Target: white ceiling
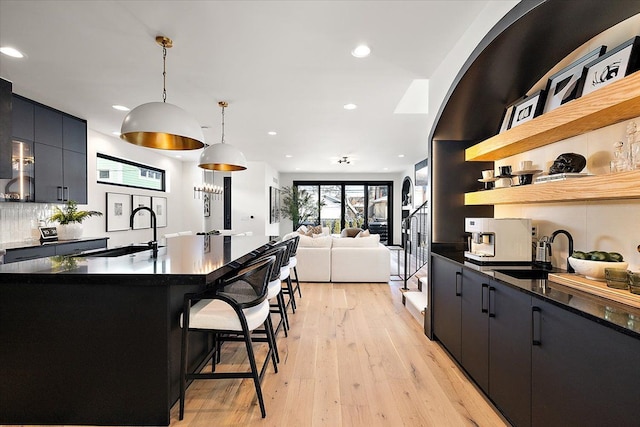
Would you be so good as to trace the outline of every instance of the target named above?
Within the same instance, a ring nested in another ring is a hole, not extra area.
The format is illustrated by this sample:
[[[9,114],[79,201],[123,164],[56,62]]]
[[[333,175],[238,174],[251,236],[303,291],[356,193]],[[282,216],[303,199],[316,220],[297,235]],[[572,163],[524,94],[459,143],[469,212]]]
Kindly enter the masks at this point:
[[[449,1],[106,1],[91,0],[53,1],[0,0],[0,45],[17,47],[28,56],[20,60],[0,55],[0,76],[13,81],[14,92],[87,120],[91,129],[106,134],[118,131],[125,113],[110,108],[115,103],[132,108],[142,103],[162,100],[162,50],[154,41],[156,34],[171,37],[175,46],[167,52],[167,101],[186,109],[203,127],[207,143],[220,142],[220,99],[230,102],[225,112],[225,141],[241,149],[249,161],[264,161],[281,172],[401,172],[426,157],[429,129],[428,114],[395,114],[396,108],[415,79],[429,79],[488,2],[483,0]],[[370,57],[356,60],[349,52],[361,42],[372,47]],[[185,153],[184,160],[196,160],[201,150]],[[350,156],[351,165],[336,164],[341,156]],[[440,105],[429,102],[430,115],[435,114]],[[356,111],[343,110],[346,103],[358,104]],[[114,137],[113,144],[124,143]]]

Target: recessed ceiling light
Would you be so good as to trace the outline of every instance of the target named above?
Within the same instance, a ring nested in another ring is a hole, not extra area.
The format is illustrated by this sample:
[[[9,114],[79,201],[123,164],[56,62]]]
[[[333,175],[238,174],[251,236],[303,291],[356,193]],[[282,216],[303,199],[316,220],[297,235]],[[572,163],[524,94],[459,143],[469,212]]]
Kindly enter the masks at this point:
[[[4,54],[11,57],[18,58],[24,58],[25,55],[23,53],[12,47],[6,46],[2,47],[0,47],[0,53]]]
[[[353,56],[357,58],[363,58],[369,56],[369,55],[371,51],[369,47],[365,45],[359,45],[351,51],[352,56]]]
[[[301,168],[297,167],[294,169],[297,171],[301,170]]]
[[[269,135],[273,136],[277,135],[277,132],[273,131],[269,131],[268,134]]]
[[[403,154],[399,154],[398,156],[399,158],[403,158],[406,156]]]
[[[112,109],[113,108],[120,111],[130,111],[130,109],[128,107],[120,105],[112,105]]]
[[[121,134],[121,132],[117,131],[113,131],[112,134],[116,136],[120,136]]]
[[[386,171],[388,170],[388,167],[384,167],[383,170]]]
[[[288,154],[284,156],[287,158],[291,158],[294,156],[292,155]]]
[[[343,105],[345,106],[342,107],[347,110],[353,110],[357,108],[357,105],[351,103]]]
[[[178,158],[182,158],[182,155],[177,155],[174,157]]]

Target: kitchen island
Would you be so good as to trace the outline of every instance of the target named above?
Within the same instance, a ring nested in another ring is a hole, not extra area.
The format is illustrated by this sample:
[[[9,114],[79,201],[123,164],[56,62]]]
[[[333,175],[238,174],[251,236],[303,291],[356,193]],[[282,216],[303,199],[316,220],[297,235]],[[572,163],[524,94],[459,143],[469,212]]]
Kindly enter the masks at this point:
[[[178,398],[181,330],[179,323],[184,294],[201,290],[261,250],[270,240],[264,236],[197,236],[170,238],[153,259],[151,250],[115,257],[106,257],[95,251],[84,256],[50,257],[0,266],[0,424],[169,425],[170,409]],[[208,344],[206,338],[193,333],[190,345],[193,365],[198,363],[205,353]]]

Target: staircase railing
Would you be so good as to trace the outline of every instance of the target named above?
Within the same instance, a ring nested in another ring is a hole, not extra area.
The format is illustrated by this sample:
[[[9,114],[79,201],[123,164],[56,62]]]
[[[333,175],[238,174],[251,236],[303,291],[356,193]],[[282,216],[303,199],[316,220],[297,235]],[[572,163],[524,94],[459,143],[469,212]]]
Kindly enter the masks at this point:
[[[420,206],[402,221],[402,244],[404,251],[404,268],[400,275],[404,283],[403,290],[408,290],[407,282],[413,276],[427,263],[428,257],[428,247],[429,241],[428,232],[429,228],[428,213],[428,201]]]

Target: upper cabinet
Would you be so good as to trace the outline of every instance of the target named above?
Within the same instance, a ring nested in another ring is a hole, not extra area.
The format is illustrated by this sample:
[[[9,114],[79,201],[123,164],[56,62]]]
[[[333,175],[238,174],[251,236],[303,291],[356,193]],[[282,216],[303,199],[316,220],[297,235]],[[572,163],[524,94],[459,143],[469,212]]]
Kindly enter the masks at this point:
[[[521,153],[632,118],[640,116],[640,72],[635,73],[596,91],[561,106],[530,121],[485,140],[466,149],[464,158],[468,161],[494,161]]]

